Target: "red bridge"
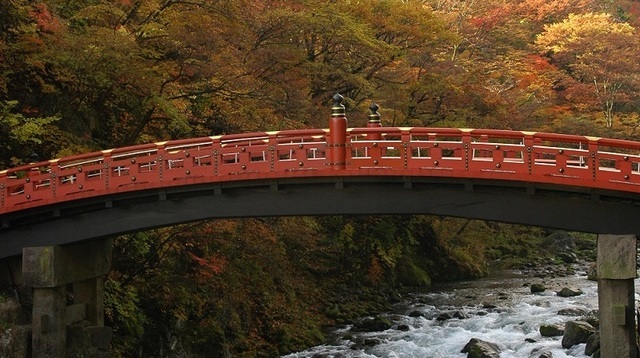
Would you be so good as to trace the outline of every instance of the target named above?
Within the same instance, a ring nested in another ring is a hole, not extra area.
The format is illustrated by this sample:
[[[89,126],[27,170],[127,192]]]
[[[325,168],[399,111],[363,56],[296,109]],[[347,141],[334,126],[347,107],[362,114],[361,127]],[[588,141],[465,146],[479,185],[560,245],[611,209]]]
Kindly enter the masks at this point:
[[[348,128],[343,105],[335,102],[329,128],[225,135],[163,142],[107,150],[37,163],[0,171],[0,257],[19,255],[24,246],[57,245],[206,218],[284,215],[367,214],[431,214],[474,218],[598,233],[640,234],[640,142],[560,134],[483,129],[381,127],[375,106],[367,128]]]
[[[571,135],[480,129],[420,128],[382,128],[374,105],[367,128],[348,128],[340,96],[336,96],[328,129],[253,133],[179,140],[107,150],[37,163],[0,172],[0,256],[4,268],[0,273],[6,283],[30,297],[33,357],[66,356],[68,324],[87,320],[91,326],[82,331],[88,342],[104,342],[112,330],[104,325],[103,276],[111,270],[111,237],[128,232],[210,218],[285,215],[370,214],[429,214],[464,217],[599,233],[598,242],[598,273],[601,350],[612,357],[635,357],[634,282],[636,275],[636,234],[640,232],[640,142]],[[67,287],[73,286],[73,305],[68,305]]]

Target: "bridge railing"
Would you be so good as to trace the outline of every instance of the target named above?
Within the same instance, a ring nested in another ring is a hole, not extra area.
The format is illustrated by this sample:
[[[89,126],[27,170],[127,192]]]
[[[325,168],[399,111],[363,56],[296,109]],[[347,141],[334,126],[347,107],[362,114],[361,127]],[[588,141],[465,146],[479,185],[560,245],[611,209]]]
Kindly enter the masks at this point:
[[[390,175],[490,179],[543,183],[640,193],[640,142],[560,134],[481,129],[377,127],[347,129],[346,136],[344,166],[338,168],[329,161],[328,129],[317,129],[239,134],[169,141],[101,151],[46,161],[0,171],[0,214],[65,201],[137,190],[202,183],[301,176],[372,175]]]

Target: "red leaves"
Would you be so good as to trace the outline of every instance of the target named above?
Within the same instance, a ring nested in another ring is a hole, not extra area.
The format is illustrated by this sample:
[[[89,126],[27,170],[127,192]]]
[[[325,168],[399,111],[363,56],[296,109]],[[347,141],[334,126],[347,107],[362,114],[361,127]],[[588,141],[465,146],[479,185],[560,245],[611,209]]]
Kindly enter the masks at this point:
[[[200,267],[199,275],[206,279],[211,278],[222,273],[227,264],[227,258],[219,256],[199,257],[192,253],[188,253],[189,257]]]
[[[499,7],[487,11],[481,16],[470,19],[471,24],[478,28],[481,28],[486,30],[490,30],[497,26],[502,25],[508,18],[509,14],[506,8]]]
[[[629,20],[632,25],[637,28],[640,24],[640,2],[635,2],[630,5],[630,7],[628,11],[630,15],[629,18],[631,20]]]
[[[528,56],[528,61],[532,68],[534,70],[543,72],[557,69],[551,64],[550,64],[548,59],[539,55],[534,54]]]
[[[60,28],[60,24],[57,18],[53,16],[45,4],[41,3],[33,6],[30,12],[31,17],[36,21],[37,28],[39,32],[43,33],[47,33],[51,34],[57,32]]]

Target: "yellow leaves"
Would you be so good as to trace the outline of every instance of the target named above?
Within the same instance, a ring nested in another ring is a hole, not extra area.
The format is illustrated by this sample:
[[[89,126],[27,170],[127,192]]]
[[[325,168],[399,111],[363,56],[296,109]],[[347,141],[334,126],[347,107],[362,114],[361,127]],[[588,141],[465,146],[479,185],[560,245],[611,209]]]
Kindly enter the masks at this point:
[[[602,113],[606,128],[612,128],[617,110],[636,96],[640,87],[640,80],[636,74],[640,71],[637,59],[640,54],[636,31],[630,24],[616,21],[612,15],[604,13],[588,13],[584,14],[571,14],[561,22],[545,26],[545,31],[536,38],[536,46],[578,82],[589,86],[590,91],[584,93],[587,95],[574,101],[577,110],[583,112],[591,111],[598,107]]]
[[[168,35],[167,29],[160,24],[151,22],[152,23],[147,23],[143,24],[138,28],[137,35],[139,37],[142,39],[147,39],[159,37]]]
[[[101,5],[88,6],[82,9],[75,15],[71,21],[76,25],[104,27],[112,29],[116,27],[125,14],[123,10],[110,4],[99,4]]]
[[[526,19],[538,22],[547,21],[564,17],[570,12],[584,11],[594,5],[592,0],[556,0],[552,1],[546,0],[525,0],[516,5],[517,10],[521,12]]]
[[[543,33],[537,36],[535,43],[543,52],[560,53],[569,50],[573,44],[583,41],[587,41],[597,47],[603,45],[596,41],[599,36],[609,34],[621,34],[633,36],[634,32],[634,28],[627,23],[616,22],[610,14],[602,13],[587,13],[585,14],[571,14],[562,22],[546,25]]]

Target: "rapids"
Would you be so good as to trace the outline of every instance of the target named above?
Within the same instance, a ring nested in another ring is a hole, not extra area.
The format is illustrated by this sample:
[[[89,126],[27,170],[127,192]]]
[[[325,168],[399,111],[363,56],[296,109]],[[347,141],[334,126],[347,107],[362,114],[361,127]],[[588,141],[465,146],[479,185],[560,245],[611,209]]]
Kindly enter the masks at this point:
[[[460,351],[473,337],[498,344],[501,350],[500,358],[521,358],[538,357],[545,351],[551,352],[554,358],[571,357],[584,357],[585,343],[566,349],[561,347],[561,337],[542,337],[538,331],[541,324],[563,323],[580,317],[559,315],[558,311],[569,308],[590,311],[597,309],[597,283],[586,279],[586,270],[583,266],[575,277],[535,278],[516,272],[500,272],[483,279],[438,285],[422,292],[413,292],[405,296],[405,301],[397,305],[395,310],[384,315],[394,323],[393,328],[380,332],[351,332],[351,325],[334,330],[335,338],[326,344],[285,356],[291,358],[313,357],[318,358],[384,357],[391,358],[436,358],[443,357],[464,358],[468,355]],[[577,297],[565,298],[555,295],[563,287],[582,290],[583,294]],[[548,289],[541,293],[532,294],[529,286],[533,283],[543,283]],[[446,320],[437,320],[438,316],[446,312],[456,312],[464,318],[453,318]]]

